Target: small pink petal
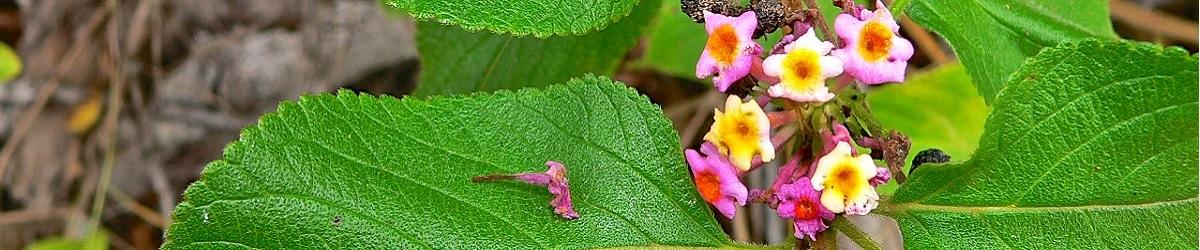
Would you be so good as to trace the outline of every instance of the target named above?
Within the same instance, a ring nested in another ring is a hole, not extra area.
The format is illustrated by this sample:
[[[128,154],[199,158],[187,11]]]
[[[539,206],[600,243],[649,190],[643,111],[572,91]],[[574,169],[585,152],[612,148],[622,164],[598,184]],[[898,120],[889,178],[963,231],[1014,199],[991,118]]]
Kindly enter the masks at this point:
[[[850,47],[853,42],[859,40],[859,32],[866,23],[848,14],[839,14],[835,20],[835,33],[837,33],[839,37],[847,41],[843,41],[846,47]]]
[[[685,151],[685,157],[689,164],[692,171],[693,178],[700,178],[702,173],[706,173],[715,175],[718,181],[717,185],[721,196],[715,201],[706,201],[713,205],[725,216],[732,219],[737,206],[745,205],[749,191],[738,177],[736,169],[728,160],[718,153],[716,147],[708,143],[703,143],[699,152],[691,149]]]
[[[881,1],[877,1],[876,6],[877,8],[874,12],[873,16],[868,18],[878,18],[883,24],[894,32],[898,32],[899,26],[890,11],[885,4]],[[870,20],[868,19],[862,19],[865,20]]]
[[[706,78],[716,73],[719,68],[717,63],[707,50],[703,50],[701,56],[697,62],[696,71],[696,78],[701,79]]]
[[[752,36],[754,32],[757,27],[757,21],[758,21],[756,13],[753,11],[747,11],[737,17],[733,20],[733,24],[735,29],[739,36]]]

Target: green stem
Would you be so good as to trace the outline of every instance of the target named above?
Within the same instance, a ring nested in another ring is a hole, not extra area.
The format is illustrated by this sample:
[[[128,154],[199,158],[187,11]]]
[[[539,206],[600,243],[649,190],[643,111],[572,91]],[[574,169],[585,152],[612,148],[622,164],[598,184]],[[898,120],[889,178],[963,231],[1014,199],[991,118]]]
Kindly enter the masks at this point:
[[[836,238],[838,232],[837,228],[828,228],[827,230],[819,234],[816,241],[815,241],[812,249],[817,250],[834,250],[838,249],[837,244],[837,236]]]
[[[873,240],[861,230],[851,223],[843,216],[838,216],[832,223],[832,227],[840,231],[862,248],[866,250],[881,250],[880,245]]]
[[[88,230],[88,234],[97,233],[101,226],[101,218],[107,196],[107,191],[110,187],[111,181],[111,177],[115,161],[117,146],[118,124],[122,101],[123,84],[121,76],[113,76],[109,85],[109,93],[107,106],[108,110],[104,121],[105,127],[111,130],[108,135],[99,178],[98,185],[93,197],[92,209],[89,220]],[[105,4],[113,14],[118,12],[118,6],[117,2],[113,0],[109,0]],[[120,62],[121,56],[118,45],[111,48],[117,53],[116,61]],[[116,67],[116,72],[122,72],[121,63],[115,63]],[[113,32],[118,31],[117,26],[111,26]]]

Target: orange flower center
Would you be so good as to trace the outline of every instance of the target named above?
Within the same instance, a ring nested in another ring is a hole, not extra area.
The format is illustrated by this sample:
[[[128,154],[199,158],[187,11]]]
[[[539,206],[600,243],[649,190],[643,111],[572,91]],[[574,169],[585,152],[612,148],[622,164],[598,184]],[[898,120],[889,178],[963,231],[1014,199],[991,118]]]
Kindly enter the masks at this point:
[[[714,173],[707,171],[698,174],[697,178],[695,180],[696,185],[703,199],[711,203],[717,202],[720,198],[719,177],[714,174]]]
[[[731,24],[726,24],[720,26],[710,35],[706,45],[709,54],[719,63],[726,66],[731,64],[736,56],[737,50],[738,39],[735,31]]]
[[[894,35],[890,29],[878,21],[873,20],[865,25],[861,32],[858,47],[860,54],[868,61],[878,61],[887,57],[892,45],[892,39]]]
[[[805,91],[818,87],[820,77],[821,65],[819,64],[820,56],[814,51],[807,49],[799,49],[791,52],[786,56],[783,63],[785,68],[780,80],[785,83],[788,87],[796,90]]]
[[[802,197],[800,200],[796,201],[795,208],[795,213],[794,215],[796,220],[809,220],[814,219],[818,217],[818,205],[814,201],[810,200],[806,197]]]

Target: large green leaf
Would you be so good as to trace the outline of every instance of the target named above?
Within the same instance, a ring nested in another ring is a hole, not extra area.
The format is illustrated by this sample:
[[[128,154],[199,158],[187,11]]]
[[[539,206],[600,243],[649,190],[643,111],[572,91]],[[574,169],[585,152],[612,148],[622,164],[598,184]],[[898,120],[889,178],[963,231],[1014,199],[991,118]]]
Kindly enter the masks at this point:
[[[715,246],[729,243],[692,185],[676,133],[657,107],[635,91],[604,78],[590,76],[544,90],[525,89],[513,92],[427,99],[379,97],[343,92],[336,95],[305,96],[299,102],[283,102],[277,112],[263,117],[258,124],[244,130],[240,139],[229,145],[222,159],[206,166],[202,178],[187,189],[184,200],[173,213],[175,223],[167,231],[166,249],[199,248],[239,248],[278,249],[315,248],[447,248],[454,249],[543,248],[570,249],[603,247],[665,245]],[[551,197],[545,188],[517,183],[471,183],[471,176],[528,171],[544,171],[547,159],[567,165],[575,207],[582,218],[569,222],[552,213],[548,203]]]
[[[499,0],[383,0],[388,7],[406,12],[419,19],[436,21],[441,23],[459,26],[468,30],[477,31],[484,29],[497,33],[520,35],[532,35],[543,37],[554,35],[581,35],[606,26],[630,14],[639,0],[519,0],[515,1]]]
[[[484,31],[472,32],[456,27],[427,22],[419,23],[417,40],[422,64],[420,84],[413,94],[420,96],[545,86],[566,81],[573,77],[589,73],[611,76],[628,49],[635,45],[641,32],[655,15],[662,0],[643,0],[630,16],[601,31],[579,36],[541,38],[500,35]]]
[[[922,166],[879,210],[899,220],[907,247],[917,249],[986,249],[1005,248],[1046,249],[1067,247],[1095,249],[1099,248],[1196,249],[1198,156],[1197,58],[1178,48],[1164,49],[1148,44],[1090,40],[1057,46],[1041,52],[1020,69],[997,98],[994,109],[985,126],[981,144],[971,160],[960,164]]]
[[[1109,17],[1107,1],[1098,0],[1082,1],[1006,0],[921,0],[912,2],[907,14],[918,23],[944,36],[949,42],[967,68],[982,95],[990,103],[1011,74],[1029,57],[1045,47],[1051,47],[1063,42],[1093,37],[1115,38]]]
[[[890,84],[870,90],[870,94],[867,99],[872,113],[883,127],[899,131],[910,137],[912,150],[905,162],[910,162],[920,150],[932,148],[940,149],[952,157],[954,162],[968,160],[977,147],[989,109],[972,84],[963,66],[957,62],[940,66],[931,70],[914,74],[901,84]],[[892,183],[879,187],[880,194],[889,194],[897,187]]]

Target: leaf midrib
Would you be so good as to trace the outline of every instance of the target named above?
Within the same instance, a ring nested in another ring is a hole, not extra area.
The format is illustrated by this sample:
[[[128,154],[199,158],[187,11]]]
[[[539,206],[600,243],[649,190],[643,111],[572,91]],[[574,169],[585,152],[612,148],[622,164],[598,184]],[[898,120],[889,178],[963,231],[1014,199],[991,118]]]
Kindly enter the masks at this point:
[[[1191,202],[1197,202],[1198,197],[1189,197],[1184,199],[1132,204],[1101,204],[1077,206],[1058,206],[1054,207],[1046,206],[1032,207],[1010,206],[966,206],[940,205],[916,203],[902,203],[890,205],[885,205],[887,209],[880,211],[892,215],[907,215],[914,211],[925,211],[948,212],[969,214],[984,213],[1008,213],[1017,212],[1026,213],[1049,212],[1066,212],[1084,210],[1117,210],[1140,209],[1149,209],[1184,204]]]

